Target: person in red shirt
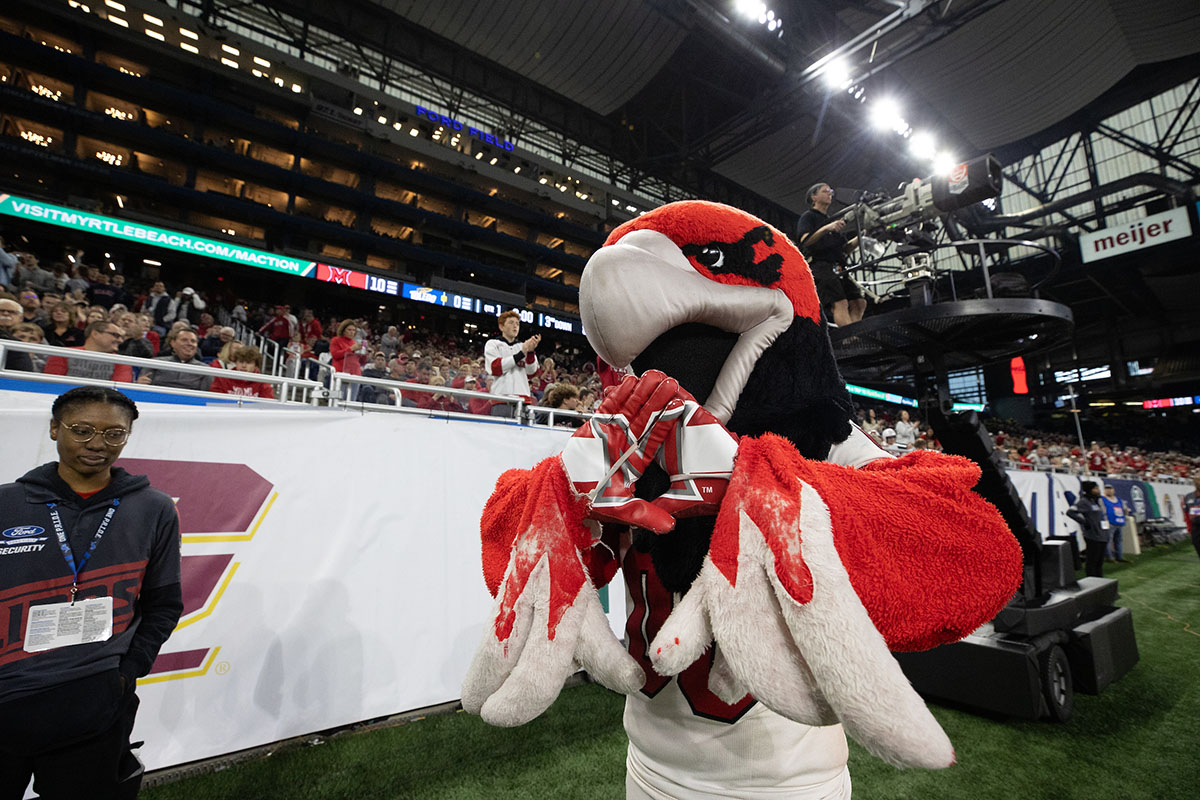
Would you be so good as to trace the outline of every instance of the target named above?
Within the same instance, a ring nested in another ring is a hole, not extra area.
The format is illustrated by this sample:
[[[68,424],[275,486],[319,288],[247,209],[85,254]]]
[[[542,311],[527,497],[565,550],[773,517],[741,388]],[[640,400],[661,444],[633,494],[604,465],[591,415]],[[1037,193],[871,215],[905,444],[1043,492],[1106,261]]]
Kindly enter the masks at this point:
[[[259,333],[277,343],[281,351],[287,348],[291,341],[293,331],[291,321],[288,316],[285,305],[277,305],[272,318],[259,329]]]
[[[259,373],[262,359],[261,350],[252,346],[243,346],[235,351],[231,359],[232,369],[228,370],[218,367],[222,375],[212,381],[209,391],[216,393],[270,399],[275,399],[273,386],[269,383],[249,380],[241,380],[232,376],[231,372]]]
[[[421,393],[421,397],[418,403],[419,407],[427,410],[466,413],[467,409],[458,403],[452,396],[441,393]],[[440,376],[435,376],[430,379],[430,386],[445,386],[445,379]]]
[[[467,375],[457,377],[452,384],[453,388],[461,388],[466,390],[487,393],[488,388],[485,382],[468,373]],[[489,416],[491,412],[491,402],[485,399],[477,398],[470,398],[465,401],[470,414]]]
[[[620,384],[625,377],[631,373],[628,368],[617,368],[610,365],[602,359],[597,356],[596,363],[596,372],[599,376],[601,380],[601,395],[605,389]]]
[[[1087,467],[1090,472],[1103,473],[1107,471],[1107,456],[1101,451],[1098,442],[1093,442],[1086,458]]]
[[[367,359],[367,349],[365,344],[360,345],[355,338],[359,328],[353,319],[345,319],[338,325],[337,335],[330,342],[330,364],[334,371],[341,372],[351,375],[362,375],[362,363]],[[347,396],[353,403],[357,398],[361,384],[351,384]]]
[[[306,347],[311,348],[312,344],[322,336],[323,329],[320,321],[315,318],[311,309],[303,309],[301,315],[299,327],[299,331],[302,341]]]
[[[87,359],[58,356],[50,356],[43,370],[44,374],[58,375],[124,382],[133,382],[132,366],[125,364],[113,364]],[[85,340],[82,347],[67,348],[73,350],[115,354],[125,332],[121,328],[105,320],[100,320],[89,324],[85,330]]]
[[[198,338],[202,339],[209,335],[209,331],[215,326],[215,321],[212,315],[206,312],[200,313],[200,320],[196,331]]]

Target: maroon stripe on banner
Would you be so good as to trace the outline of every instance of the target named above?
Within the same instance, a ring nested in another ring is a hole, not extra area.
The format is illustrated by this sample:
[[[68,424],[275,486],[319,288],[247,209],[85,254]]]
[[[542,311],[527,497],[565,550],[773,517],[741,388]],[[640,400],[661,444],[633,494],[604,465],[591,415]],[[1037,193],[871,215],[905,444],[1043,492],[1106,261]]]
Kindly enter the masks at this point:
[[[196,668],[202,665],[210,649],[201,649],[166,653],[160,654],[156,659],[149,674],[163,673]]]

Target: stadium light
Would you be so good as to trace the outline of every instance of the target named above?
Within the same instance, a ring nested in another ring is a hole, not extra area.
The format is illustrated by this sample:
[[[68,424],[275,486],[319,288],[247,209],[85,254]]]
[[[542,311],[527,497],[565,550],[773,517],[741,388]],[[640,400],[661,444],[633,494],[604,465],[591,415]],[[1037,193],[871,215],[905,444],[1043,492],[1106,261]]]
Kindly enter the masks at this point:
[[[381,124],[385,124],[387,123],[387,119],[385,115],[380,115],[377,119],[378,123]]]
[[[873,103],[869,108],[869,119],[873,127],[880,129],[888,129],[892,128],[896,120],[900,118],[899,106],[895,101],[888,98],[881,98]]]
[[[823,80],[828,88],[838,90],[850,88],[852,83],[849,66],[845,58],[839,57],[830,61],[826,66],[822,74]]]
[[[927,132],[921,131],[913,134],[909,142],[909,148],[912,155],[922,159],[928,159],[933,157],[936,152],[936,142],[933,136]]]
[[[958,164],[958,160],[951,154],[943,151],[937,154],[933,160],[933,172],[937,175],[944,175],[949,173]]]
[[[161,19],[153,15],[144,12],[143,17],[145,21],[157,26],[162,27],[164,23]]]
[[[356,106],[353,110],[354,115],[360,115],[360,117],[363,113],[363,110],[361,106]]]
[[[240,50],[234,47],[227,44],[222,44],[221,47],[222,50],[227,53],[234,56],[240,56]]]

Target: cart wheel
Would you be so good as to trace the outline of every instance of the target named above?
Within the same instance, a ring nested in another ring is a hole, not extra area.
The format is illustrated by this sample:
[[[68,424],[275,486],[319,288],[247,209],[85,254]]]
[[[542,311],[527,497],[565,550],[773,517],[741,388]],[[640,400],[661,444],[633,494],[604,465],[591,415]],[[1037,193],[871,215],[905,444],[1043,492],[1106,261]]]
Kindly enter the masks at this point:
[[[1063,649],[1058,645],[1053,645],[1041,659],[1041,679],[1043,692],[1045,696],[1049,717],[1055,722],[1066,722],[1071,717],[1073,710],[1073,685],[1069,662]]]

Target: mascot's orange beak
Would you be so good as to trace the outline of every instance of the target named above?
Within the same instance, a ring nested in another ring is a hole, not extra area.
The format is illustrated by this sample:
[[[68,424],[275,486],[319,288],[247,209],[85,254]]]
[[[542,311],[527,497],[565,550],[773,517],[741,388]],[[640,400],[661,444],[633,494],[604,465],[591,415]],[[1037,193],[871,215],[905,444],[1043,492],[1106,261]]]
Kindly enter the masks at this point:
[[[580,313],[587,338],[599,356],[615,367],[626,367],[657,338],[673,328],[690,323],[705,324],[737,335],[737,341],[721,368],[715,384],[703,406],[724,424],[728,422],[759,356],[791,325],[796,311],[783,290],[717,283],[697,272],[674,241],[656,230],[634,230],[613,244],[600,248],[589,260],[580,282]]]

